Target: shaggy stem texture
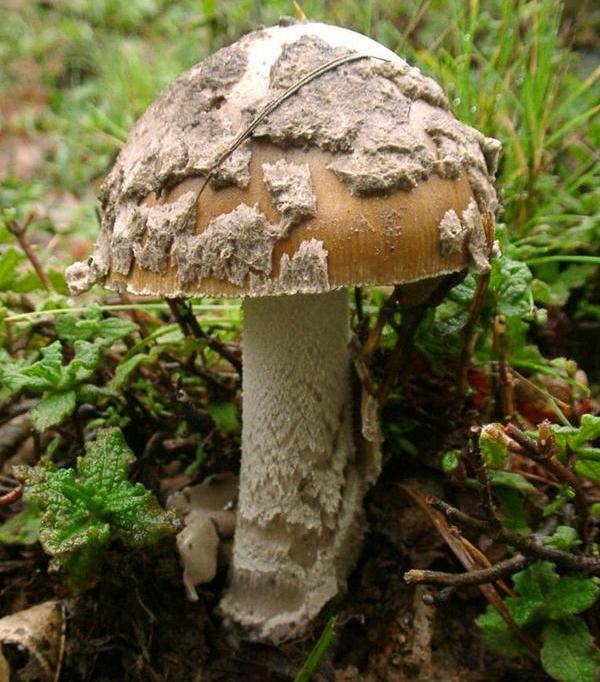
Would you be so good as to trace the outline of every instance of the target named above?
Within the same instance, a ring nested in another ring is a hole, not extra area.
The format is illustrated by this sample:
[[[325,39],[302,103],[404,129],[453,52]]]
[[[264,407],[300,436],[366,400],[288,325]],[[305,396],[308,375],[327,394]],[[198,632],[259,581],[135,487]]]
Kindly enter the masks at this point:
[[[327,293],[247,299],[244,304],[243,422],[239,509],[234,545],[230,587],[221,605],[226,618],[242,626],[251,637],[279,641],[301,633],[326,603],[345,587],[345,578],[356,557],[362,534],[362,498],[368,484],[356,453],[353,423],[352,379],[349,349],[349,316],[346,290]]]

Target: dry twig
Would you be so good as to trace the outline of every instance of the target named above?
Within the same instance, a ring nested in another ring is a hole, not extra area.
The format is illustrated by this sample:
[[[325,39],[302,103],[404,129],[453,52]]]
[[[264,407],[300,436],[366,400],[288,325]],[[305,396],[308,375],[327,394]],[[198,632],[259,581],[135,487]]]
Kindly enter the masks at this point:
[[[404,573],[404,580],[408,583],[423,583],[459,587],[484,584],[493,582],[509,576],[525,567],[529,561],[522,554],[518,554],[511,558],[500,562],[490,567],[456,574],[436,571],[414,569]]]
[[[0,497],[0,507],[10,505],[16,502],[21,499],[23,492],[23,484],[18,482],[18,485],[14,488]]]
[[[593,575],[600,575],[600,559],[592,557],[578,555],[548,546],[539,545],[533,538],[523,535],[511,529],[500,526],[493,528],[486,520],[474,518],[445,502],[434,497],[427,497],[427,503],[440,512],[450,521],[460,527],[484,532],[494,539],[515,547],[526,556],[537,559],[541,559],[553,562],[570,570],[584,571]]]
[[[419,506],[425,512],[457,558],[468,571],[479,570],[481,567],[463,544],[461,536],[451,530],[443,514],[439,512],[436,506],[431,504],[431,498],[427,498],[417,489],[410,486],[401,484],[400,488],[406,492]],[[518,626],[495,587],[488,583],[481,583],[479,589],[500,614],[507,624],[508,628],[515,634],[536,657],[539,653],[538,648],[534,641]]]

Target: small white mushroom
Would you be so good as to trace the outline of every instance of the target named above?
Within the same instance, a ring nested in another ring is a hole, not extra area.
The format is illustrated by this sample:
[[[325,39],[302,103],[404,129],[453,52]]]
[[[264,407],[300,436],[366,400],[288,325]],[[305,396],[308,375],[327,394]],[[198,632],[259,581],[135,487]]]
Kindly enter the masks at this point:
[[[220,543],[232,537],[235,526],[235,513],[234,504],[237,494],[238,479],[233,474],[225,473],[207,477],[200,484],[186,488],[171,495],[166,505],[184,518],[184,528],[177,534],[177,546],[184,569],[183,580],[189,600],[198,600],[196,585],[210,582],[215,576],[217,571]]]

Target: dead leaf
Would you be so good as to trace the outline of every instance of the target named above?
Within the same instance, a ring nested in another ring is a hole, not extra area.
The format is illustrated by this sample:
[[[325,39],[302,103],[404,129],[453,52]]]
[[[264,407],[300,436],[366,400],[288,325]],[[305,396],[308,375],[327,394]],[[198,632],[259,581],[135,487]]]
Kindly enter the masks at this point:
[[[26,650],[39,670],[39,678],[47,682],[57,682],[59,678],[64,651],[65,639],[65,622],[64,611],[62,603],[57,601],[48,601],[22,611],[6,616],[0,620],[0,642],[18,646]],[[0,680],[8,679],[8,671],[3,678],[3,665],[8,668],[6,661],[3,656],[0,662]]]

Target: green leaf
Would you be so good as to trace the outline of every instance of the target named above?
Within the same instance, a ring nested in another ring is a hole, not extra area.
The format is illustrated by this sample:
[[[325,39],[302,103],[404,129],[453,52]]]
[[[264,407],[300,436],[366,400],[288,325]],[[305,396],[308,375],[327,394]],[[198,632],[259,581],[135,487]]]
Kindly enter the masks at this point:
[[[544,538],[543,544],[559,549],[567,551],[577,547],[581,544],[581,542],[575,529],[569,526],[562,525],[557,527],[552,536]]]
[[[33,392],[43,392],[56,387],[60,383],[62,364],[62,350],[60,342],[57,341],[45,347],[41,351],[42,359],[26,367],[9,367],[3,368],[3,375],[5,380],[13,390],[25,388]],[[14,381],[14,386],[10,383]]]
[[[566,426],[552,425],[551,430],[555,437],[557,446],[564,452],[567,447],[575,449],[578,443],[579,429],[574,426]]]
[[[561,454],[565,458],[568,449],[575,456],[575,470],[578,475],[593,481],[600,481],[600,448],[591,447],[590,443],[600,438],[600,418],[586,413],[581,419],[580,427],[568,426],[553,426],[552,430]]]
[[[110,383],[112,389],[115,390],[120,388],[127,383],[131,376],[142,363],[149,361],[149,356],[143,353],[138,353],[119,363],[116,368],[114,377]]]
[[[589,414],[584,414],[581,419],[579,428],[572,426],[562,426],[552,425],[552,431],[556,438],[557,444],[563,450],[568,447],[575,452],[586,446],[586,444],[600,438],[600,418]]]
[[[505,441],[502,437],[503,433],[500,425],[496,424],[489,424],[483,428],[479,437],[479,445],[482,454],[488,466],[492,469],[501,469],[504,465],[507,454],[507,445]]]
[[[516,317],[509,317],[506,321],[506,330],[505,335],[507,360],[512,365],[523,368],[538,371],[542,370],[548,367],[549,363],[542,355],[537,347],[528,343],[528,337],[529,325],[522,320]]]
[[[531,310],[531,302],[530,291],[532,279],[532,275],[527,265],[519,261],[513,260],[505,256],[493,261],[490,277],[489,289],[495,300],[495,313],[507,316],[524,317],[529,315]]]
[[[38,541],[41,524],[41,518],[39,509],[34,504],[28,504],[22,509],[0,526],[0,543],[9,544],[30,545],[34,544]]]
[[[99,432],[96,440],[86,445],[86,454],[77,460],[77,469],[55,469],[43,466],[16,468],[16,475],[25,482],[24,498],[38,505],[42,513],[40,540],[45,551],[52,556],[51,569],[64,571],[67,582],[80,589],[94,582],[98,572],[101,548],[113,540],[120,540],[126,545],[135,547],[154,542],[178,528],[177,518],[170,512],[164,511],[150,492],[140,484],[132,484],[127,479],[127,473],[135,458],[118,429],[104,429]]]
[[[24,260],[24,256],[15,249],[13,248],[9,248],[0,255],[0,291],[12,290],[12,286],[17,276],[17,266]]]
[[[63,370],[59,386],[62,388],[70,388],[90,378],[96,369],[100,365],[103,355],[103,341],[100,339],[92,343],[80,340],[74,342],[75,355],[73,359]]]
[[[295,678],[293,682],[310,682],[319,666],[323,657],[327,652],[331,646],[335,635],[335,630],[337,618],[331,617],[314,647]]]
[[[490,483],[494,486],[508,487],[524,494],[529,494],[535,492],[535,487],[521,475],[511,472],[490,469],[489,472]]]
[[[578,457],[575,463],[575,470],[578,475],[587,479],[600,482],[600,461],[594,459],[580,458]]]
[[[63,392],[75,388],[78,384],[92,376],[102,359],[103,355],[103,340],[99,339],[92,343],[80,340],[74,342],[75,356],[67,366],[62,365],[63,355],[61,341],[56,341],[41,350],[41,359],[29,365],[24,367],[18,363],[10,362],[0,366],[0,378],[11,391],[26,389],[34,393],[46,393],[54,391]]]
[[[556,622],[549,622],[543,630],[543,644],[541,652],[541,660],[545,671],[555,680],[559,682],[597,682],[600,656],[587,627],[583,620],[575,616]]]
[[[590,607],[595,601],[600,590],[592,579],[573,577],[575,576],[565,576],[560,578],[559,582],[552,587],[548,596],[548,614],[550,618],[558,620],[567,616],[579,613]]]
[[[126,444],[121,431],[117,429],[107,429],[100,431],[96,440],[86,445],[86,455],[77,459],[77,472],[80,478],[86,485],[90,486],[95,490],[101,490],[103,495],[110,493],[122,482],[126,480],[127,473],[131,465],[135,460],[134,454]]]
[[[218,403],[209,404],[207,409],[213,418],[219,430],[225,433],[234,433],[238,431],[240,426],[237,414],[237,410],[234,404],[230,402]]]
[[[441,464],[443,471],[448,472],[454,471],[458,468],[460,460],[461,452],[460,450],[451,450],[444,453],[441,462]]]
[[[60,339],[71,342],[79,340],[90,341],[102,339],[104,344],[109,345],[127,336],[136,330],[136,325],[131,322],[115,317],[102,318],[100,308],[93,308],[86,313],[86,319],[80,319],[74,315],[66,314],[58,317],[56,323],[57,334]]]
[[[508,628],[504,620],[492,605],[488,605],[486,612],[477,618],[475,622],[481,630],[484,641],[494,650],[507,657],[511,658],[529,653],[527,647]]]
[[[546,517],[550,516],[558,512],[563,505],[568,501],[574,498],[575,494],[574,490],[569,485],[565,484],[560,487],[560,488],[554,499],[547,505],[543,508],[543,516]]]
[[[71,390],[63,392],[50,393],[42,398],[30,412],[32,423],[35,429],[41,432],[53,426],[58,425],[74,412],[76,406],[77,400],[75,391]]]
[[[539,561],[513,576],[513,581],[519,596],[506,598],[504,603],[517,624],[525,630],[535,641],[543,634],[542,660],[546,671],[557,680],[591,680],[590,671],[595,672],[598,653],[590,648],[591,639],[584,623],[574,615],[592,606],[600,590],[593,580],[573,576],[559,577],[552,563]],[[476,620],[486,642],[493,648],[508,657],[528,652],[508,628],[505,622],[492,606],[488,605],[486,612]],[[564,636],[566,648],[574,650],[569,663],[561,668],[559,663],[564,651],[557,653],[555,640],[560,632]],[[571,641],[577,635],[581,641],[578,647],[573,647]]]
[[[498,500],[503,517],[502,522],[504,526],[511,528],[523,534],[529,533],[530,529],[527,521],[523,499],[520,493],[511,487],[499,486],[495,491],[495,495]]]
[[[526,599],[538,601],[545,601],[552,588],[557,584],[560,579],[555,570],[554,564],[546,561],[539,561],[512,576],[513,578],[514,586],[521,596]]]
[[[579,430],[580,443],[590,442],[600,438],[600,417],[594,416],[590,414],[584,414],[581,418]]]

